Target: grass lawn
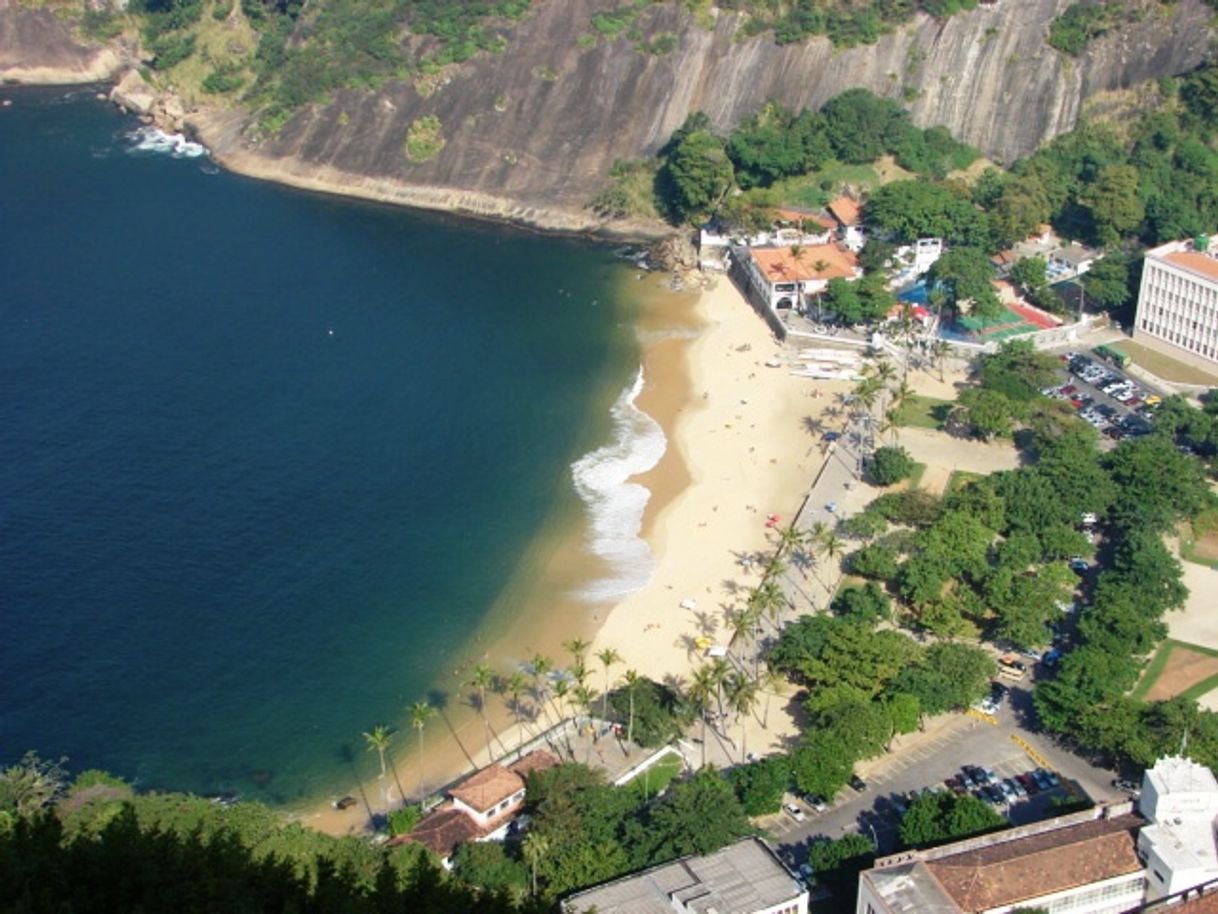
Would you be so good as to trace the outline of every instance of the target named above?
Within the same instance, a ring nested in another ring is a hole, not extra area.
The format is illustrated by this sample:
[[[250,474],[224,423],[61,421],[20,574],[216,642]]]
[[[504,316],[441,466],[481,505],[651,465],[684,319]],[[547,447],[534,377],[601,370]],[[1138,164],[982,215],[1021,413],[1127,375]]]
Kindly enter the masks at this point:
[[[683,770],[683,763],[680,757],[670,754],[661,759],[646,770],[624,785],[628,789],[633,790],[637,795],[640,802],[653,798],[671,782]]]
[[[1218,560],[1215,556],[1218,537],[1211,533],[1202,538],[1202,543],[1198,543],[1193,525],[1186,523],[1179,526],[1180,546],[1180,555],[1184,560],[1213,569],[1218,570]]]
[[[984,478],[983,474],[960,470],[951,472],[944,490],[945,495],[953,493],[964,486],[979,479]]]
[[[873,165],[853,165],[831,162],[818,171],[794,177],[775,183],[774,188],[783,204],[805,208],[818,209],[826,204],[834,191],[838,190],[843,184],[871,187],[878,185],[882,180]],[[832,184],[832,189],[828,191],[821,189],[824,183]]]
[[[1212,374],[1164,354],[1159,351],[1132,341],[1122,340],[1117,345],[1133,359],[1134,363],[1141,366],[1164,380],[1190,384],[1218,386],[1218,375]]]
[[[1218,650],[1169,639],[1162,643],[1147,666],[1140,680],[1131,692],[1130,697],[1141,700],[1152,688],[1168,667],[1173,652],[1178,648],[1184,648],[1190,651],[1211,656],[1218,657]],[[1194,700],[1218,687],[1218,673],[1200,681],[1178,694]]]
[[[941,430],[954,402],[920,395],[915,395],[910,397],[897,413],[895,419],[897,426],[909,426]]]
[[[909,489],[915,489],[919,488],[923,477],[926,471],[927,467],[926,463],[915,462],[912,473],[909,478]]]

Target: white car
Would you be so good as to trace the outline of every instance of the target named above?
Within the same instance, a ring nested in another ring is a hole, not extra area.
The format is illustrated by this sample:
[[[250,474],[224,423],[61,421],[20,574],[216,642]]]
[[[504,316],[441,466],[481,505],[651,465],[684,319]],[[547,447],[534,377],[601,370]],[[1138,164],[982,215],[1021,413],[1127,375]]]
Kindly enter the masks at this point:
[[[783,806],[784,811],[789,815],[797,822],[802,823],[807,819],[806,815],[796,804],[788,803]]]

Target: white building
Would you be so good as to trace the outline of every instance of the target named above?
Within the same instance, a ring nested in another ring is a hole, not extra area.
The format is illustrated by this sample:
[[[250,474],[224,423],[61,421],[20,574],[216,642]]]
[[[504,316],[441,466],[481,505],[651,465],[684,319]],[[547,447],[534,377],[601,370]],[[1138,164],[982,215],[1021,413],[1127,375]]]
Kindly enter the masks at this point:
[[[709,855],[686,857],[639,872],[572,895],[561,903],[563,914],[756,914],[807,914],[809,901],[808,890],[793,877],[764,841],[751,836]]]
[[[829,203],[827,209],[837,223],[839,236],[844,247],[856,254],[861,251],[867,241],[862,216],[862,208],[859,202],[848,196],[841,196]]]
[[[1218,814],[1218,783],[1209,769],[1186,758],[1169,757],[1160,760],[1145,773],[1139,805],[1141,813],[1152,822],[1140,830],[1137,845],[1139,857],[1144,861],[1148,876],[1148,899],[1153,900],[1190,889],[1218,878],[1218,844],[1215,839],[1215,818]]]
[[[1218,362],[1218,246],[1211,240],[1199,251],[1193,242],[1175,241],[1146,252],[1134,326],[1134,339],[1212,370]]]
[[[823,293],[831,279],[838,278],[854,280],[863,274],[853,253],[835,244],[824,244],[802,247],[751,248],[746,266],[748,281],[774,311],[801,307],[809,297]]]

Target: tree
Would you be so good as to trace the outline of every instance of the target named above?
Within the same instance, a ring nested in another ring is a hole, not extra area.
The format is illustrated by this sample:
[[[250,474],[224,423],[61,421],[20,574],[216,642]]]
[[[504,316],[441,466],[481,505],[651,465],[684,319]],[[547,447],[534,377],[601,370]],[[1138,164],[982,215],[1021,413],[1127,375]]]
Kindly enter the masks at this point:
[[[1018,412],[1017,408],[1011,400],[1003,394],[993,390],[982,388],[971,388],[962,392],[958,398],[959,405],[952,412],[958,412],[959,421],[967,424],[974,436],[987,441],[997,437],[1011,437]]]
[[[809,846],[809,861],[819,881],[828,886],[840,897],[856,890],[859,873],[874,864],[876,849],[869,838],[857,833],[849,833],[838,839],[817,841]]]
[[[1033,173],[1014,174],[1003,182],[1002,189],[990,210],[990,219],[994,234],[1000,244],[1007,245],[1023,240],[1033,233],[1038,226],[1048,221],[1054,209],[1045,187],[1039,176]]]
[[[912,733],[921,726],[922,708],[920,700],[914,695],[902,692],[896,692],[884,695],[884,708],[890,720],[894,734],[905,734]]]
[[[990,319],[1002,310],[997,295],[992,285],[993,269],[983,250],[977,247],[959,246],[944,252],[929,271],[930,281],[941,286],[947,297],[947,303],[957,311],[962,303],[970,303],[970,313],[985,319]]]
[[[838,159],[851,163],[871,163],[895,148],[911,127],[908,114],[896,103],[879,97],[867,90],[859,88],[847,90],[829,100],[821,109],[829,141]]]
[[[1035,302],[1042,298],[1049,287],[1046,262],[1042,256],[1037,256],[1021,258],[1013,264],[1010,271],[1010,278],[1016,284],[1026,297]]]
[[[824,797],[833,797],[847,783],[853,772],[854,757],[840,737],[829,733],[806,733],[805,744],[794,751],[791,756],[793,778],[800,791]]]
[[[380,756],[381,768],[381,778],[385,779],[385,749],[389,748],[390,738],[390,729],[385,726],[377,726],[364,732],[364,742],[368,742],[368,752],[374,752]]]
[[[891,615],[891,600],[873,580],[860,587],[848,587],[838,591],[830,604],[830,609],[838,615],[869,625],[873,625],[881,621],[887,621]]]
[[[638,836],[640,847],[650,861],[661,862],[683,856],[708,854],[723,847],[739,838],[753,833],[752,825],[730,785],[713,769],[702,769],[687,782],[675,784],[650,810],[645,829]]]
[[[633,745],[634,735],[635,697],[636,688],[640,680],[638,672],[629,668],[624,674],[625,688],[627,694],[629,707],[627,739],[627,754],[629,754]]]
[[[752,816],[772,814],[780,811],[783,796],[790,784],[790,764],[786,756],[778,755],[735,767],[728,772],[727,776],[746,814]]]
[[[1138,227],[1145,215],[1144,203],[1138,193],[1138,170],[1132,165],[1112,164],[1100,169],[1094,181],[1083,188],[1079,195],[1079,201],[1089,212],[1094,224],[1097,240],[1106,245],[1114,244],[1124,235],[1130,233]]]
[[[453,856],[453,871],[463,883],[490,892],[502,891],[518,895],[527,889],[529,874],[519,861],[507,856],[503,842],[473,841],[460,844]]]
[[[531,831],[526,835],[522,845],[522,854],[526,863],[531,868],[531,890],[533,897],[537,896],[537,875],[538,865],[548,856],[550,849],[548,840],[541,834],[535,831]]]
[[[684,727],[692,722],[690,713],[675,690],[629,670],[625,684],[610,695],[610,708],[616,719],[626,721],[628,725],[627,743],[648,747],[660,746],[680,735]]]
[[[1083,290],[1089,302],[1103,310],[1110,311],[1124,306],[1131,299],[1131,292],[1128,285],[1129,277],[1129,260],[1118,252],[1112,252],[1094,264],[1081,279]]]
[[[675,222],[684,222],[702,217],[713,211],[733,184],[733,169],[722,142],[706,130],[695,130],[684,137],[675,147],[660,170],[662,198]]]
[[[841,323],[851,325],[863,322],[863,306],[858,291],[856,283],[842,278],[834,278],[829,281],[821,302],[823,308],[833,314]]]
[[[878,542],[867,545],[848,556],[848,567],[851,573],[862,577],[888,581],[896,577],[898,570],[899,553],[893,547],[882,542]]]
[[[901,243],[911,243],[919,238],[934,237],[965,245],[985,245],[988,241],[989,230],[986,217],[967,199],[957,196],[945,187],[922,180],[906,180],[887,183],[873,191],[865,207],[865,217],[869,226],[883,234],[893,234]]]
[[[522,671],[516,669],[501,685],[504,691],[511,696],[510,710],[516,720],[519,733],[519,747],[523,748],[524,732],[524,718],[520,701],[520,695],[526,690],[528,682]]]
[[[916,463],[905,448],[897,446],[880,447],[873,453],[869,465],[870,476],[879,486],[889,486],[908,478],[913,474]]]
[[[899,834],[902,845],[906,847],[925,847],[997,829],[1007,824],[985,801],[969,795],[958,796],[950,791],[940,790],[923,794],[912,802],[902,817]]]
[[[609,672],[612,665],[622,662],[622,658],[616,649],[607,646],[596,654],[597,659],[602,663],[605,673],[605,686],[602,698],[602,717],[607,717],[608,698],[610,693],[610,684]]]
[[[424,769],[424,731],[427,723],[436,713],[436,709],[426,701],[418,701],[411,706],[409,710],[411,725],[416,731],[418,736],[419,770],[418,775],[419,803],[421,807],[424,803],[423,777]]]
[[[478,663],[473,669],[467,682],[475,691],[478,712],[483,724],[487,756],[488,761],[493,758],[490,726],[486,714],[485,702],[487,689],[493,686],[496,677],[490,667],[483,663]]]
[[[748,717],[755,708],[759,692],[758,682],[743,673],[738,673],[729,680],[728,691],[729,703],[736,715],[740,724],[741,734],[741,761],[747,758],[747,723]]]

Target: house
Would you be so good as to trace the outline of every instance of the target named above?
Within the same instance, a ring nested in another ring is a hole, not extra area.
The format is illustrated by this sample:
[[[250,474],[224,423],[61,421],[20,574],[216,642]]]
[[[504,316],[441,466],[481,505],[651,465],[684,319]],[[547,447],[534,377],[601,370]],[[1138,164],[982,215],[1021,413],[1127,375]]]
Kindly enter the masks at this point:
[[[1072,278],[1086,273],[1097,260],[1102,258],[1102,253],[1077,242],[1073,242],[1068,245],[1051,250],[1047,258],[1047,271],[1052,282]]]
[[[1089,810],[925,850],[902,853],[878,860],[873,868],[860,875],[856,912],[862,914],[1005,914],[1016,908],[1042,909],[1052,914],[1069,911],[1078,914],[1120,914],[1140,910],[1150,902],[1158,912],[1160,901],[1214,884],[1218,877],[1218,840],[1213,829],[1218,812],[1218,782],[1207,768],[1188,759],[1167,756],[1146,772],[1137,813],[1129,802]]]
[[[836,278],[854,280],[862,274],[857,259],[853,253],[835,244],[824,244],[805,247],[751,248],[746,266],[748,281],[773,311],[777,311],[802,306],[808,297],[822,293],[827,289],[829,280]]]
[[[568,897],[560,905],[564,914],[712,914],[808,914],[809,892],[787,869],[764,841],[755,837],[748,837],[711,854],[683,858],[623,877]]]
[[[862,217],[862,208],[859,202],[848,196],[842,195],[830,202],[827,207],[837,224],[839,237],[846,248],[855,253],[861,251],[866,241],[866,237]]]
[[[1207,239],[1198,239],[1194,242],[1174,241],[1146,252],[1134,323],[1134,339],[1212,371],[1218,363],[1218,245]]]
[[[460,844],[470,841],[485,841],[502,839],[523,805],[528,774],[560,765],[558,758],[543,750],[536,750],[527,754],[509,766],[493,763],[473,773],[448,790],[449,799],[427,814],[408,834],[391,839],[390,845],[412,842],[422,844],[436,854],[446,868],[450,866],[452,856]]]

